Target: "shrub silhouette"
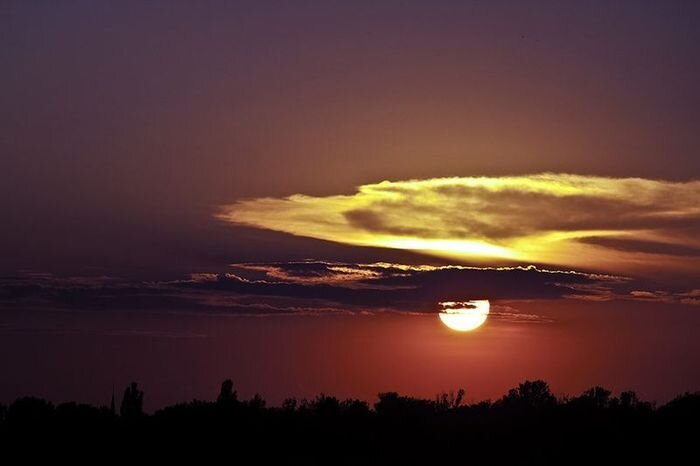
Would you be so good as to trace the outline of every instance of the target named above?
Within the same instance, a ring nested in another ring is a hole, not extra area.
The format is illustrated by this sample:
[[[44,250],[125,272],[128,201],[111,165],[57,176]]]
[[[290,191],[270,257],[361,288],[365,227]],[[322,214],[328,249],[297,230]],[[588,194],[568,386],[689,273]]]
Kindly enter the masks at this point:
[[[54,408],[53,404],[45,400],[34,397],[23,397],[12,403],[7,410],[6,417],[6,421],[10,427],[20,428],[39,427],[48,420],[52,419],[54,412]]]

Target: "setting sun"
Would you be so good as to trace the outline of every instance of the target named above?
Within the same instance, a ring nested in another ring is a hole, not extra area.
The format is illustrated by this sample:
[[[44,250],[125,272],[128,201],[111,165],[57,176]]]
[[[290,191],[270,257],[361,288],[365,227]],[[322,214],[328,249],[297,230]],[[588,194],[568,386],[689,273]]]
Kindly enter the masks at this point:
[[[479,327],[486,321],[490,308],[490,302],[487,300],[473,300],[462,302],[443,302],[439,303],[443,308],[439,315],[440,320],[449,328],[458,331],[470,331]]]

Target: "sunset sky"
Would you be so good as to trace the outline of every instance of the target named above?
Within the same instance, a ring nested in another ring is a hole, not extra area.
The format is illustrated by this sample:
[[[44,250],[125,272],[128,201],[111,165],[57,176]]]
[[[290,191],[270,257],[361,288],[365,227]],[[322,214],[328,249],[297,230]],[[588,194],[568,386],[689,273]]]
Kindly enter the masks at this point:
[[[144,386],[147,410],[194,398],[213,399],[223,378],[230,377],[244,398],[258,392],[275,405],[287,397],[310,398],[321,392],[370,400],[388,389],[424,397],[464,386],[469,401],[498,397],[523,379],[544,378],[558,395],[573,394],[597,384],[660,401],[700,387],[700,7],[697,1],[453,1],[311,2],[224,1],[92,2],[0,1],[0,403],[31,393],[51,399],[107,403],[112,392],[135,380]],[[454,331],[439,318],[441,312],[488,312],[486,320],[473,331]]]

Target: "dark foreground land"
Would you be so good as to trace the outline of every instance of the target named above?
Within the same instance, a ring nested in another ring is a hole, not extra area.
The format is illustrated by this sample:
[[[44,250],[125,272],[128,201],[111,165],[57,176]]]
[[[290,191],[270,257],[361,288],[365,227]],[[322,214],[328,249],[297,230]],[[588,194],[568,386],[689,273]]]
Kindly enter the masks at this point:
[[[42,399],[26,397],[0,408],[0,446],[5,457],[19,452],[24,463],[34,457],[85,459],[100,463],[109,459],[134,460],[194,459],[197,463],[209,460],[231,464],[554,464],[700,464],[700,393],[684,394],[661,407],[639,400],[633,392],[625,392],[614,398],[606,388],[594,387],[577,397],[556,399],[544,381],[526,381],[495,402],[462,403],[464,392],[440,395],[433,400],[411,398],[383,392],[372,407],[362,400],[340,400],[324,394],[311,401],[286,400],[281,407],[267,407],[263,399],[239,400],[230,380],[223,383],[216,401],[194,401],[165,408],[147,416],[142,410],[143,394],[134,383],[126,389],[120,405],[100,408],[70,402],[56,406]]]

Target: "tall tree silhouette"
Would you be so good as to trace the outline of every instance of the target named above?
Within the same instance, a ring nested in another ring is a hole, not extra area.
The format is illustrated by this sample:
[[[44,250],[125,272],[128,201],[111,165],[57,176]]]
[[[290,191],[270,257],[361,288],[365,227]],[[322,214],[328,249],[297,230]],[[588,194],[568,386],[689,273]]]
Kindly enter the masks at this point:
[[[233,383],[231,379],[227,379],[222,382],[220,392],[217,398],[217,404],[221,406],[231,406],[237,403],[237,391],[233,390]]]
[[[143,399],[144,395],[143,391],[139,390],[137,382],[133,382],[128,386],[126,387],[120,407],[120,415],[125,418],[136,418],[143,415]]]

